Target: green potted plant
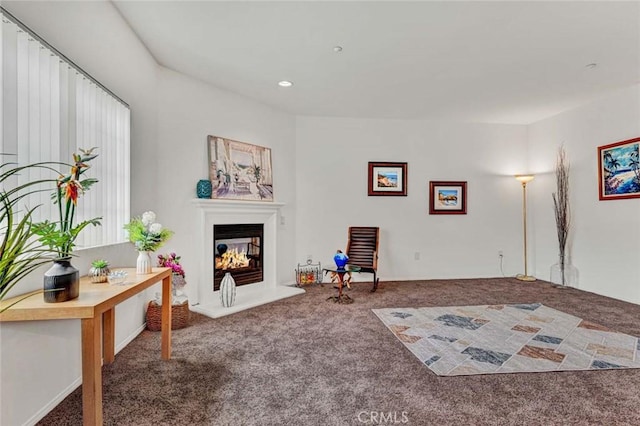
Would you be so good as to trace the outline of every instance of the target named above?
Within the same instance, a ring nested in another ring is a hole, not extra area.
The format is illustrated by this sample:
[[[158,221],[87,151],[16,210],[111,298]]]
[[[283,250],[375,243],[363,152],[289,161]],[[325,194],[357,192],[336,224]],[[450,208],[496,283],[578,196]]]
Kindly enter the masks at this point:
[[[88,150],[80,149],[81,154],[74,153],[70,173],[66,175],[62,175],[58,178],[56,188],[52,196],[54,204],[58,205],[59,220],[54,222],[47,220],[40,223],[33,224],[33,228],[41,243],[51,249],[57,256],[53,261],[53,265],[44,275],[45,301],[51,303],[62,302],[76,298],[79,294],[79,271],[71,265],[70,261],[76,239],[84,228],[90,225],[96,226],[100,225],[101,216],[74,224],[75,212],[79,196],[90,188],[93,184],[97,183],[97,179],[82,176],[90,167],[87,163],[98,156],[92,152],[97,148],[92,148]]]
[[[109,264],[106,260],[102,259],[97,259],[92,262],[92,266],[89,271],[88,275],[92,283],[102,283],[107,282],[109,273],[110,273]]]
[[[30,195],[41,190],[47,186],[53,186],[57,179],[45,178],[27,182],[21,185],[11,186],[10,181],[22,173],[23,174],[30,169],[39,168],[46,172],[55,171],[52,166],[60,163],[35,163],[23,166],[19,166],[14,163],[3,162],[0,166],[0,187],[7,188],[0,191],[0,301],[5,299],[10,290],[21,280],[38,267],[50,261],[50,251],[34,238],[35,232],[32,222],[32,216],[38,207],[20,209],[19,205]],[[11,305],[0,307],[0,312],[8,309]]]

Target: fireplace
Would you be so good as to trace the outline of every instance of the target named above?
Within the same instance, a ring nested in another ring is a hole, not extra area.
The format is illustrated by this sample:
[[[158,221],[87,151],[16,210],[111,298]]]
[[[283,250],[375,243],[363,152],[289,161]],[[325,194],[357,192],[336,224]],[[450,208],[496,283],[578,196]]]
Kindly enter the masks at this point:
[[[189,294],[190,307],[192,311],[216,318],[292,296],[305,293],[303,289],[294,286],[278,284],[277,272],[278,260],[277,240],[278,226],[280,211],[284,204],[275,202],[196,199],[191,201],[197,214],[194,223],[194,245],[200,254],[197,262],[200,266],[200,273],[189,275],[189,286],[198,290]],[[263,281],[237,287],[236,301],[232,307],[222,307],[219,291],[213,291],[215,270],[213,264],[216,254],[215,242],[213,230],[219,225],[231,225],[240,223],[247,224],[259,224],[264,227],[260,244],[260,253]],[[288,277],[292,274],[282,273],[283,277]]]
[[[213,264],[214,270],[214,291],[219,290],[222,279],[227,272],[231,274],[237,286],[255,283],[263,281],[263,253],[262,244],[264,237],[264,224],[222,224],[213,226],[214,239],[214,260]]]

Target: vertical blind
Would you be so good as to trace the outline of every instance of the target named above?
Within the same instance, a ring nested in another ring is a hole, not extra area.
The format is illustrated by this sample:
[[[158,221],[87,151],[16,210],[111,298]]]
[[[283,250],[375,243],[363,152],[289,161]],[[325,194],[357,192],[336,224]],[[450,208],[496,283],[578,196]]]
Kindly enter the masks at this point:
[[[20,166],[40,162],[54,162],[73,163],[72,154],[82,149],[97,148],[98,157],[89,162],[90,166],[84,176],[99,179],[97,183],[78,198],[75,223],[102,216],[102,226],[85,228],[76,241],[77,248],[117,243],[124,241],[123,225],[130,219],[130,110],[126,104],[30,30],[4,9],[0,9],[2,15],[0,80],[2,84],[0,103],[0,123],[2,163],[14,163]],[[57,206],[53,205],[50,192],[39,192],[25,201],[30,208],[39,205],[34,220],[58,220]],[[18,185],[40,178],[58,177],[39,169],[30,169],[6,184]],[[64,166],[56,166],[63,175],[71,171]]]

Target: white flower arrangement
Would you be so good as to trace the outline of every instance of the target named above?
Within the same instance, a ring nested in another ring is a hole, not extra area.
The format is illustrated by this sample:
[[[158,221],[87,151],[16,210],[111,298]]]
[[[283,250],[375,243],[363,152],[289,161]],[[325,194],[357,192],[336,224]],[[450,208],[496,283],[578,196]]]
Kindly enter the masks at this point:
[[[130,223],[126,224],[123,228],[129,232],[129,240],[135,245],[137,250],[142,251],[155,251],[163,245],[174,233],[170,230],[163,227],[160,223],[156,222],[156,215],[153,211],[148,211],[143,213],[141,217],[133,218]]]

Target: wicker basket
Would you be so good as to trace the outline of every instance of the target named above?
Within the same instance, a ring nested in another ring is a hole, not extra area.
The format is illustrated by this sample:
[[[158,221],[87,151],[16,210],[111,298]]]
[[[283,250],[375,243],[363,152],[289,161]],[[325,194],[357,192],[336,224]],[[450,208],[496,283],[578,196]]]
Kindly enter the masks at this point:
[[[189,310],[188,301],[182,303],[177,305],[172,305],[172,320],[171,329],[173,330],[183,328],[188,325],[190,312]],[[147,329],[154,331],[161,331],[162,313],[162,306],[158,305],[155,301],[150,301],[146,313],[146,321]]]

